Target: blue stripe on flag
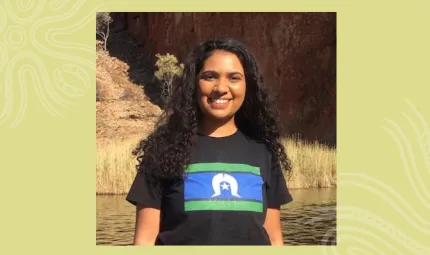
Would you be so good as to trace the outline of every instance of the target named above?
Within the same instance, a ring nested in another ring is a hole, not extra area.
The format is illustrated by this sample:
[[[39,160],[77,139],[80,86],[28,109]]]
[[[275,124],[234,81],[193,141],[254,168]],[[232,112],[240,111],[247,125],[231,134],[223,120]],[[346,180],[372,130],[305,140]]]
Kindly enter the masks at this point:
[[[242,173],[227,173],[205,172],[197,173],[188,174],[184,184],[184,200],[207,199],[237,199],[263,201],[262,187],[263,183],[262,177],[254,174]]]

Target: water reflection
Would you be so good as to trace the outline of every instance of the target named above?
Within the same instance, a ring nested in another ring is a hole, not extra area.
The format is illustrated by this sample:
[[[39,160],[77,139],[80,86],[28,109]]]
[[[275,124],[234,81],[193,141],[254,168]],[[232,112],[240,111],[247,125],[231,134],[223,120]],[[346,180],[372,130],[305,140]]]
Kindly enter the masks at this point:
[[[284,241],[289,245],[336,245],[336,189],[304,189],[302,190],[292,190],[291,193],[294,199],[293,202],[283,207],[281,215],[282,228],[284,236]]]
[[[291,190],[294,201],[282,208],[281,219],[285,242],[289,245],[336,245],[336,189],[305,189],[303,190]],[[96,201],[97,205],[97,218],[96,241],[96,245],[131,245],[134,233],[135,207],[125,201],[125,196],[97,196]]]

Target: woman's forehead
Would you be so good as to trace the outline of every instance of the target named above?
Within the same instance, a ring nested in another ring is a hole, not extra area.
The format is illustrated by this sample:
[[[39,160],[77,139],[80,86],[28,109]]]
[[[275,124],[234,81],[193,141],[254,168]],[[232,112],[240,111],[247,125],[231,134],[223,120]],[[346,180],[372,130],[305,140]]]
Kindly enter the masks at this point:
[[[224,51],[216,51],[208,58],[207,58],[203,65],[203,70],[210,69],[215,71],[232,72],[243,72],[243,67],[238,57],[233,53],[228,52]]]

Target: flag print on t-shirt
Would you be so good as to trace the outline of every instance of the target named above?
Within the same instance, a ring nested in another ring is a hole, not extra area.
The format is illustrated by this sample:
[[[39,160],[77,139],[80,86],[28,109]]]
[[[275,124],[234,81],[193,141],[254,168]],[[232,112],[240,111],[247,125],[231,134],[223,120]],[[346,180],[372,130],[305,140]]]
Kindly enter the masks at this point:
[[[234,211],[246,211],[263,212],[263,194],[262,190],[263,180],[260,174],[260,168],[246,164],[218,163],[200,163],[192,164],[186,169],[187,176],[184,183],[184,189],[185,211],[219,210]]]

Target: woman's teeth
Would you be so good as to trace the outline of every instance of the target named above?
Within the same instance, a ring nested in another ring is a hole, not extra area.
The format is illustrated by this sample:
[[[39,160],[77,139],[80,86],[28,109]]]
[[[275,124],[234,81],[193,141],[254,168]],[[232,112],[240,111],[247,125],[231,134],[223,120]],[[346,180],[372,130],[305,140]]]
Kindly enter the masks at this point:
[[[215,101],[215,102],[219,104],[226,103],[228,102],[228,100],[224,100],[218,99],[213,101]]]

